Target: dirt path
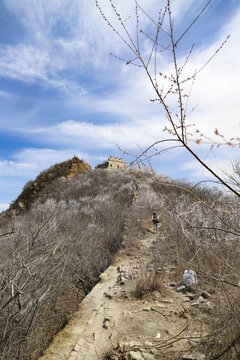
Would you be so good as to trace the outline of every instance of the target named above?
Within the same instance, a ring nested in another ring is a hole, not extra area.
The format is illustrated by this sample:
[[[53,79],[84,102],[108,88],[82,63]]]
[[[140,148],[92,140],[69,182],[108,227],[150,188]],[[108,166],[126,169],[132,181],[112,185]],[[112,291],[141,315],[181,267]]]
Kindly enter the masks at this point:
[[[120,258],[101,275],[101,280],[92,290],[83,301],[71,322],[57,335],[51,345],[45,352],[41,360],[102,360],[111,349],[117,348],[123,352],[128,348],[128,358],[133,360],[170,359],[184,359],[184,354],[190,354],[199,343],[199,337],[204,335],[204,327],[201,321],[200,305],[211,306],[206,304],[207,300],[202,298],[195,294],[183,294],[171,289],[171,273],[174,269],[166,268],[165,285],[168,293],[164,296],[157,292],[144,300],[135,299],[132,295],[132,291],[136,285],[136,281],[141,275],[143,264],[150,260],[150,254],[149,250],[155,241],[160,241],[155,234],[149,232],[148,236],[139,240],[139,247],[136,253]],[[185,359],[205,359],[204,355],[195,352],[195,355],[190,355]],[[176,350],[182,357],[175,357]]]

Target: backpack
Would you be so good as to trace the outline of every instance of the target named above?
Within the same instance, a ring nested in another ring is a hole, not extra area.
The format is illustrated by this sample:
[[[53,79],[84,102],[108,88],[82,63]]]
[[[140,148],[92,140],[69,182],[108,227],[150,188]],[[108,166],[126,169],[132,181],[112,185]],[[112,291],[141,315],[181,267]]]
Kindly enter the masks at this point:
[[[193,285],[197,285],[198,283],[196,272],[193,270],[185,270],[183,276],[183,284],[188,287],[192,286]]]

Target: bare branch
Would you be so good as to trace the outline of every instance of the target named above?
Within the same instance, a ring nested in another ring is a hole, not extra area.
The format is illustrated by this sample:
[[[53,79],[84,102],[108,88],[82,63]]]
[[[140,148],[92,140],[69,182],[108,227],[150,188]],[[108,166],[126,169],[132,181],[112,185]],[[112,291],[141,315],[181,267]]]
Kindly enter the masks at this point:
[[[209,0],[203,8],[199,14],[190,24],[187,28],[178,39],[175,43],[175,46],[177,46],[177,45],[190,29],[196,22],[199,19],[203,13],[207,8],[213,0]]]
[[[165,142],[169,142],[170,140],[170,142],[175,141],[173,142],[177,141],[178,143],[178,140],[176,139],[167,139],[163,140],[157,141],[151,145],[146,149],[138,156],[137,157],[135,160],[130,163],[130,165],[132,165],[138,160],[150,149],[158,144]]]

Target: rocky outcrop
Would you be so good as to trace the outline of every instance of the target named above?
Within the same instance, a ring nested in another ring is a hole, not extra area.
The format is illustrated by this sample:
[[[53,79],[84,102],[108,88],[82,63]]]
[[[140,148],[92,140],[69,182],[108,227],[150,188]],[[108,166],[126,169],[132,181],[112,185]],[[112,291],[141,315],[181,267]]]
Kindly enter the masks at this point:
[[[91,171],[91,166],[78,158],[76,155],[72,159],[56,164],[52,166],[48,169],[41,172],[34,181],[29,181],[24,187],[22,192],[14,202],[10,206],[8,212],[12,212],[14,211],[17,213],[27,210],[31,205],[38,197],[41,191],[48,186],[58,179],[61,178],[71,179],[78,174],[85,172]]]

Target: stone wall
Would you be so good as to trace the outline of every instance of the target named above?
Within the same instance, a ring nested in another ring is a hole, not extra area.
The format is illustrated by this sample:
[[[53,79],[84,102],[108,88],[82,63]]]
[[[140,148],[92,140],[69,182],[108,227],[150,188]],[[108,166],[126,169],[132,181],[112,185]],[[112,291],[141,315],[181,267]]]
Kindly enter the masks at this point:
[[[121,158],[119,158],[111,156],[107,159],[109,160],[105,162],[96,166],[96,168],[111,170],[122,169],[127,169],[128,167],[127,163]]]
[[[128,166],[127,164],[122,158],[118,158],[110,156],[108,159],[108,167],[110,170],[121,168],[126,168],[126,170]]]

